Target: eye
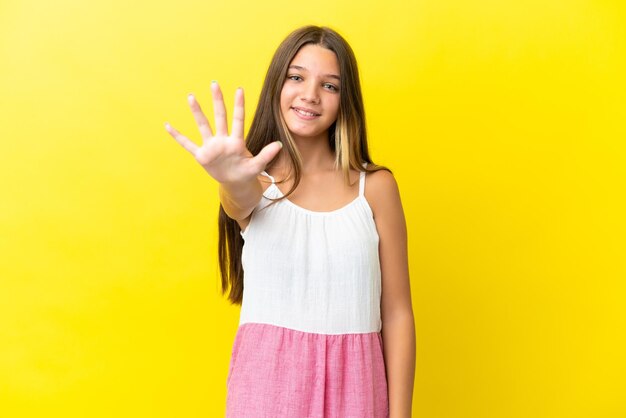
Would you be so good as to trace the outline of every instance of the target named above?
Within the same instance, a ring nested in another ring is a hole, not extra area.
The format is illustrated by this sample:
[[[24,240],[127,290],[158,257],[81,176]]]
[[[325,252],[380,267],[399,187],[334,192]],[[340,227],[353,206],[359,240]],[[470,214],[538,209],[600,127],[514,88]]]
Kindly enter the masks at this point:
[[[291,75],[287,77],[289,78],[288,79],[296,81],[299,81],[303,79],[298,75]]]
[[[328,83],[324,83],[323,87],[335,92],[340,90],[339,89],[337,86],[336,86],[332,84]]]

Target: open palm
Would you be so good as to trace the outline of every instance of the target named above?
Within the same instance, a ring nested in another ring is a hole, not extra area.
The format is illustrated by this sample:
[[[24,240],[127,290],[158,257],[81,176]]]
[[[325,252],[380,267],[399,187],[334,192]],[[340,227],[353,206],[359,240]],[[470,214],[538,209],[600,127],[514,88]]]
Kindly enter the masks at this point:
[[[213,98],[215,122],[215,135],[199,104],[193,95],[189,95],[189,104],[202,138],[202,146],[198,145],[166,123],[166,129],[174,139],[195,157],[205,170],[218,182],[235,184],[249,181],[263,171],[267,165],[281,149],[281,142],[274,142],[264,147],[257,156],[253,156],[247,148],[244,141],[244,100],[243,91],[240,87],[236,92],[231,135],[228,134],[226,111],[222,93],[217,83],[213,81],[211,88]]]

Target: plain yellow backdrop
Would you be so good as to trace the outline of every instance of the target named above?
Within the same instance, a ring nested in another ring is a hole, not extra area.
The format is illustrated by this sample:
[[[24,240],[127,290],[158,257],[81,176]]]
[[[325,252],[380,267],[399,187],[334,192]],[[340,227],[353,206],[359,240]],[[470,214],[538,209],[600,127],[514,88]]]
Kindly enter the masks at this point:
[[[409,229],[411,281],[417,336],[417,365],[414,398],[414,418],[618,418],[626,416],[626,107],[626,11],[621,0],[532,0],[512,2],[490,0],[354,1],[158,1],[0,0],[0,417],[223,417],[228,366],[239,311],[219,295],[216,261],[217,186],[162,127],[167,121],[198,142],[200,138],[186,103],[187,93],[194,92],[207,112],[211,112],[209,82],[219,80],[231,110],[235,87],[244,86],[249,127],[267,65],[279,41],[301,24],[325,24],[341,32],[354,48],[360,66],[373,159],[392,168],[400,185]]]

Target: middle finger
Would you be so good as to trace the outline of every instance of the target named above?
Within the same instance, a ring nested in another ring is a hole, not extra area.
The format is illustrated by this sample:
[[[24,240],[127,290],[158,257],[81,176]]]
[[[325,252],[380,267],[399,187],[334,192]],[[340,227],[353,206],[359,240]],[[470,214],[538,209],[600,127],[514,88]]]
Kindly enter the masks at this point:
[[[211,84],[211,89],[213,97],[214,109],[216,131],[216,135],[228,136],[227,125],[227,119],[225,106],[222,93],[220,88],[217,82],[213,81]]]

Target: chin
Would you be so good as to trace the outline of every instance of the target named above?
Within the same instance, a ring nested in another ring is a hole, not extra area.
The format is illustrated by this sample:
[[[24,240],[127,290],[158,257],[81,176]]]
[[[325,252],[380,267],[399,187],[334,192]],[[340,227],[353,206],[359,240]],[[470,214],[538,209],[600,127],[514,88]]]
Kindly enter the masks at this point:
[[[322,133],[299,132],[296,131],[290,131],[290,133],[293,137],[305,139],[311,139],[319,137]]]

